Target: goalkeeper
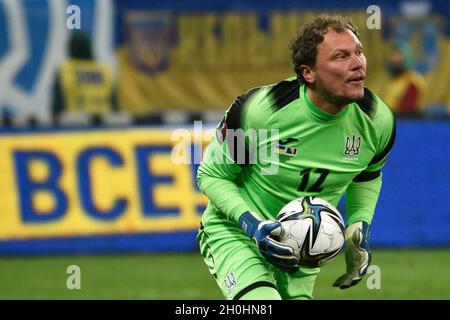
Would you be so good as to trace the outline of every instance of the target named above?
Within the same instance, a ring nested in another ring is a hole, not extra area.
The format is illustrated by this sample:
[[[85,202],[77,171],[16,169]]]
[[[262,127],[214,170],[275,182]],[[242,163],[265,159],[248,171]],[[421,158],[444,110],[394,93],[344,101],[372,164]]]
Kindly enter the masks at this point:
[[[299,269],[291,248],[274,240],[281,229],[280,223],[275,220],[277,213],[287,202],[302,196],[316,196],[324,199],[336,206],[342,196],[346,194],[347,221],[346,272],[333,284],[343,289],[357,284],[365,274],[370,263],[369,230],[381,186],[381,170],[394,143],[395,131],[395,119],[388,106],[364,86],[366,71],[366,61],[356,27],[346,18],[322,15],[301,28],[291,43],[291,55],[296,76],[275,84],[254,88],[236,99],[217,128],[215,137],[208,148],[197,173],[198,186],[210,200],[202,218],[198,239],[203,259],[227,299],[311,299],[315,280],[320,269]]]

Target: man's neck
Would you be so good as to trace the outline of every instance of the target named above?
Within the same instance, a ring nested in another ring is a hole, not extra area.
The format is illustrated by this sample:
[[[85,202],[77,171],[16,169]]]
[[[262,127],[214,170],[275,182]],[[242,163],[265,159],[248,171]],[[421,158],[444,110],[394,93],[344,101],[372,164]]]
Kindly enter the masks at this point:
[[[347,103],[343,104],[333,102],[328,99],[318,92],[307,87],[306,92],[310,100],[316,107],[325,112],[329,114],[335,115],[338,114],[343,111],[348,104]]]

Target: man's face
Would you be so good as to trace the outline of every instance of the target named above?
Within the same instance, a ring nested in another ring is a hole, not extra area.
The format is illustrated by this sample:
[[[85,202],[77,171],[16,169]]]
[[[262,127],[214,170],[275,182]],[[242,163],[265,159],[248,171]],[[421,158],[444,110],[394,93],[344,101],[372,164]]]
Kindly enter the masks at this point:
[[[366,59],[362,51],[362,45],[356,36],[348,29],[339,33],[330,28],[324,35],[324,40],[317,47],[317,55],[316,64],[313,70],[315,89],[328,100],[338,104],[347,104],[351,102],[362,98],[364,94],[364,82],[366,71]]]

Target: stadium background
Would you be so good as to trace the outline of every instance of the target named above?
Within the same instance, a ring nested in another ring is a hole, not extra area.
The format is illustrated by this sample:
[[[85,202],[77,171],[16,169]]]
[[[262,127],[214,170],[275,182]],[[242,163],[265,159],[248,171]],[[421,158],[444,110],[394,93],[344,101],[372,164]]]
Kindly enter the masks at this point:
[[[359,25],[368,60],[368,87],[382,96],[389,84],[385,63],[389,45],[400,38],[410,42],[417,56],[417,67],[429,84],[424,118],[398,119],[396,144],[384,171],[383,187],[372,227],[372,242],[375,263],[381,266],[383,290],[369,290],[362,285],[345,294],[331,288],[332,277],[343,271],[343,257],[323,270],[316,290],[319,298],[420,298],[450,299],[449,277],[450,215],[448,196],[450,192],[449,165],[450,58],[449,2],[443,1],[346,1],[345,5],[335,1],[308,2],[304,1],[176,1],[152,2],[109,0],[72,1],[32,0],[15,1],[1,0],[0,5],[0,151],[0,298],[118,298],[173,299],[221,298],[198,253],[195,235],[206,199],[196,188],[195,175],[202,150],[211,136],[214,125],[235,97],[253,86],[274,82],[291,76],[287,44],[300,23],[320,12],[346,14]],[[57,68],[67,57],[66,43],[71,31],[66,28],[67,6],[75,4],[81,9],[81,29],[91,36],[95,57],[111,66],[116,78],[120,111],[104,115],[103,125],[91,126],[81,114],[67,118],[64,127],[52,128],[50,104],[52,84]],[[186,144],[194,164],[176,164],[171,159],[172,149],[181,142],[172,136],[175,129],[185,129],[192,137]],[[83,289],[75,293],[65,288],[66,267],[70,264],[79,264],[83,273]],[[381,7],[382,23],[380,31],[366,29],[366,8],[373,4]],[[193,125],[193,120],[203,120],[202,128]],[[441,274],[438,280],[424,274]]]

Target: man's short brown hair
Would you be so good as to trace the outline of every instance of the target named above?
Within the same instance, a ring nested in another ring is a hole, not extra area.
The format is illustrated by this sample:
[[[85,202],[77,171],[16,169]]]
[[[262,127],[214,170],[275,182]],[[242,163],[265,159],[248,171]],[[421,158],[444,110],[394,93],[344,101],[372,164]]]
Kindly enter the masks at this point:
[[[298,32],[293,38],[289,47],[291,53],[291,57],[294,69],[300,80],[304,83],[304,80],[301,74],[300,66],[303,65],[314,67],[316,63],[317,53],[317,45],[321,43],[324,39],[324,35],[327,31],[328,28],[340,33],[348,29],[353,32],[359,40],[359,33],[357,28],[350,19],[340,16],[319,15],[311,21],[300,28]]]

